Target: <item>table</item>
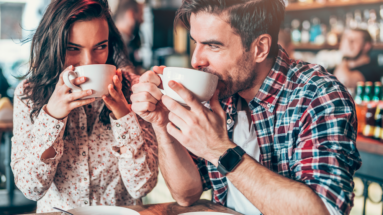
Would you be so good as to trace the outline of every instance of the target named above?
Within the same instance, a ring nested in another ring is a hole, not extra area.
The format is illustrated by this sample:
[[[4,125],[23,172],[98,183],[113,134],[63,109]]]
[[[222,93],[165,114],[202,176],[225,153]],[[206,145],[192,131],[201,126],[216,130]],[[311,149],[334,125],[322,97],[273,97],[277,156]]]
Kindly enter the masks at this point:
[[[182,213],[202,211],[207,212],[221,212],[230,214],[235,215],[241,215],[241,214],[223,206],[218,205],[211,202],[207,200],[200,200],[196,202],[196,203],[189,207],[184,207],[180,206],[176,203],[169,203],[150,205],[135,206],[131,206],[125,207],[134,210],[138,212],[142,215],[177,215]],[[40,213],[43,215],[61,215],[61,212],[52,212],[50,213]],[[33,214],[28,214],[31,215]]]

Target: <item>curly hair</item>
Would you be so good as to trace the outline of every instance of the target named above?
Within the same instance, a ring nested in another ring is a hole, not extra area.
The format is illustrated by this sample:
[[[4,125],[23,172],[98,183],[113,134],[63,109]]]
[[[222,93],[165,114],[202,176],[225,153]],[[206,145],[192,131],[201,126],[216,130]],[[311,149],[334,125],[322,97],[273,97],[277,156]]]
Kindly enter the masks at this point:
[[[126,48],[110,14],[109,6],[107,0],[54,0],[48,7],[36,31],[31,40],[32,42],[31,50],[30,65],[28,73],[21,78],[26,78],[22,99],[31,103],[32,110],[30,116],[32,123],[34,123],[34,119],[37,117],[43,106],[47,104],[55,89],[55,87],[59,80],[60,73],[64,70],[66,51],[70,27],[77,21],[86,21],[98,18],[103,18],[107,21],[109,28],[109,55],[106,64],[114,65],[119,68],[131,69],[131,63],[129,62]],[[130,102],[131,88],[131,82],[123,75],[122,86],[122,90],[128,102]],[[105,106],[101,112],[99,117],[101,122],[105,125],[110,124],[109,114],[112,112]]]

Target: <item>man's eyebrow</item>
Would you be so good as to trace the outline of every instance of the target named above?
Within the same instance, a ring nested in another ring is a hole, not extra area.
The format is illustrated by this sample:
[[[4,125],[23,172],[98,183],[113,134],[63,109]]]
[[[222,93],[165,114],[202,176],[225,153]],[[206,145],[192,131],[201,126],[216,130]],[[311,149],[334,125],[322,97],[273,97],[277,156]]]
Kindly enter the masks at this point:
[[[81,45],[70,42],[68,42],[69,45],[79,47],[83,47]],[[94,46],[98,46],[106,42],[108,42],[108,40],[104,40],[104,41],[98,43]]]
[[[212,40],[214,39],[210,40],[209,40],[201,42],[202,44],[207,45],[216,45],[223,46],[225,45],[221,42],[217,40]],[[191,36],[190,35],[190,39],[194,41],[195,42],[196,42],[194,38]]]

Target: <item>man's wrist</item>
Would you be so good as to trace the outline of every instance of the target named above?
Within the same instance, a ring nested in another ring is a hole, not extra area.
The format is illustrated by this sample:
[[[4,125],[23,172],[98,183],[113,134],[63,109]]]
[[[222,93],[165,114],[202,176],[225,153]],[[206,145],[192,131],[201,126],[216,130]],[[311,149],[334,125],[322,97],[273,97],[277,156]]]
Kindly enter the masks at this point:
[[[218,165],[219,160],[222,155],[226,153],[228,149],[235,148],[237,145],[230,141],[228,141],[228,142],[224,144],[224,146],[218,149],[213,151],[210,156],[211,158],[207,160],[217,167]]]

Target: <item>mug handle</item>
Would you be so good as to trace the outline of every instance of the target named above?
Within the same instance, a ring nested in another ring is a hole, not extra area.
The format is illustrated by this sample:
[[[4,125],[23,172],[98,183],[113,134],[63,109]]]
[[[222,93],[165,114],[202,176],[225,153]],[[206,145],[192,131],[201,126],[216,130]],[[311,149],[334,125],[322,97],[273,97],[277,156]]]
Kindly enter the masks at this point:
[[[164,84],[163,77],[163,75],[161,74],[157,74],[160,78],[162,83]],[[166,94],[165,90],[158,88],[164,96],[165,94],[166,96]]]
[[[72,89],[73,92],[79,92],[83,90],[80,87],[73,84],[72,84],[71,80],[72,80],[77,77],[77,73],[76,75],[75,71],[68,71],[68,70],[64,72],[63,77],[63,78],[65,85]]]

